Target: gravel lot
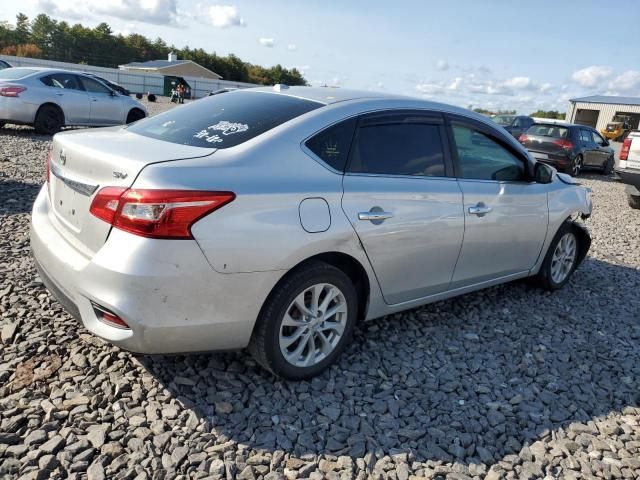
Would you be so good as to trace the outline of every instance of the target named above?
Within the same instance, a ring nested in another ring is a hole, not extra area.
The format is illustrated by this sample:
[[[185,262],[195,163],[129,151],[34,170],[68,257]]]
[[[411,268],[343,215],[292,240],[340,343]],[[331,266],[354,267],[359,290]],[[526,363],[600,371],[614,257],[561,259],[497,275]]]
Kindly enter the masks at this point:
[[[168,357],[137,357],[111,346],[79,327],[47,292],[37,277],[29,253],[29,210],[43,178],[44,159],[51,138],[35,135],[31,129],[6,127],[0,133],[0,478],[172,479],[177,478],[312,478],[316,479],[413,478],[487,479],[510,478],[640,478],[640,212],[629,209],[621,185],[594,173],[581,176],[593,190],[595,210],[589,224],[594,239],[590,255],[565,289],[551,295],[518,282],[402,313],[362,326],[339,364],[314,381],[297,383],[279,382],[264,372],[245,353]]]

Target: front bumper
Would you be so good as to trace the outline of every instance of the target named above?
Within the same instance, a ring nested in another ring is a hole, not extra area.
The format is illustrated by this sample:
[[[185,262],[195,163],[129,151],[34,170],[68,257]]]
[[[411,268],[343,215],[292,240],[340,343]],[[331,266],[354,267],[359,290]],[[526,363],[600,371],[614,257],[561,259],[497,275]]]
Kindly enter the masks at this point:
[[[92,258],[88,258],[69,243],[56,225],[55,217],[50,208],[46,188],[42,188],[34,204],[31,227],[31,249],[43,282],[65,309],[78,318],[89,331],[125,349],[140,353],[178,353],[243,349],[248,343],[263,301],[284,272],[262,272],[239,274],[218,274],[209,264],[195,241],[145,239],[113,228],[106,243]],[[100,321],[91,302],[114,312],[129,325],[130,329],[117,328]]]

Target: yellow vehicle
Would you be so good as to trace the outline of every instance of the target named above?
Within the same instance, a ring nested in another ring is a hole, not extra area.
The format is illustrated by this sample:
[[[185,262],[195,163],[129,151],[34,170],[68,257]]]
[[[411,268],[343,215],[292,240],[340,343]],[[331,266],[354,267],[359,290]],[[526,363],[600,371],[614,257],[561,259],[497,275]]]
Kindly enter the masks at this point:
[[[626,137],[631,128],[629,121],[629,117],[625,116],[615,115],[611,123],[610,121],[605,128],[601,130],[602,135],[609,140],[623,141]]]

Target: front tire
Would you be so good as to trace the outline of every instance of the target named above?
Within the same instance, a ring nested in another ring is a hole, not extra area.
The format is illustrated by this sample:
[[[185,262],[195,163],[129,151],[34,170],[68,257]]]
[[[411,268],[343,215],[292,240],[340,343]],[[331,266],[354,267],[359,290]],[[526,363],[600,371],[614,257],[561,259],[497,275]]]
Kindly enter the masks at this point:
[[[53,105],[42,105],[37,112],[34,123],[34,127],[37,133],[47,135],[52,135],[60,131],[64,125],[64,116],[61,110],[57,107]]]
[[[146,117],[146,116],[143,111],[142,111],[138,109],[132,109],[128,114],[126,121],[127,124],[129,124],[142,119]]]
[[[350,279],[342,270],[320,261],[309,264],[293,272],[278,284],[264,305],[254,330],[249,347],[249,351],[260,365],[275,375],[290,380],[301,380],[310,378],[319,374],[336,361],[350,340],[356,320],[358,306],[356,289]]]
[[[640,209],[640,196],[628,195],[627,194],[627,198],[629,206],[634,209]]]
[[[609,175],[613,172],[615,161],[613,157],[610,157],[605,164],[603,168],[603,174],[605,175]]]
[[[572,222],[567,221],[560,228],[556,234],[548,250],[544,261],[538,274],[534,279],[537,284],[542,288],[551,291],[557,290],[563,287],[569,280],[571,276],[579,264],[581,257],[581,237],[578,233],[577,228]]]

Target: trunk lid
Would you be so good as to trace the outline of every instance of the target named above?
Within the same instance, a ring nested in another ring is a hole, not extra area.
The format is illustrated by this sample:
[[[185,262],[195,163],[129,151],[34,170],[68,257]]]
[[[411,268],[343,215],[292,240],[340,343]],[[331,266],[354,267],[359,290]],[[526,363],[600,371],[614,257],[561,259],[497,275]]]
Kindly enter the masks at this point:
[[[71,243],[88,257],[92,257],[107,239],[111,226],[105,222],[93,216],[89,210],[93,199],[98,191],[105,186],[130,187],[139,173],[145,166],[154,163],[200,157],[212,154],[214,149],[175,144],[134,134],[121,127],[65,132],[54,137],[50,163],[49,188],[49,196],[52,208],[54,224],[59,232]]]
[[[530,152],[542,152],[554,155],[563,155],[573,147],[570,137],[568,128],[556,125],[537,125],[532,127],[521,137],[520,141]]]

